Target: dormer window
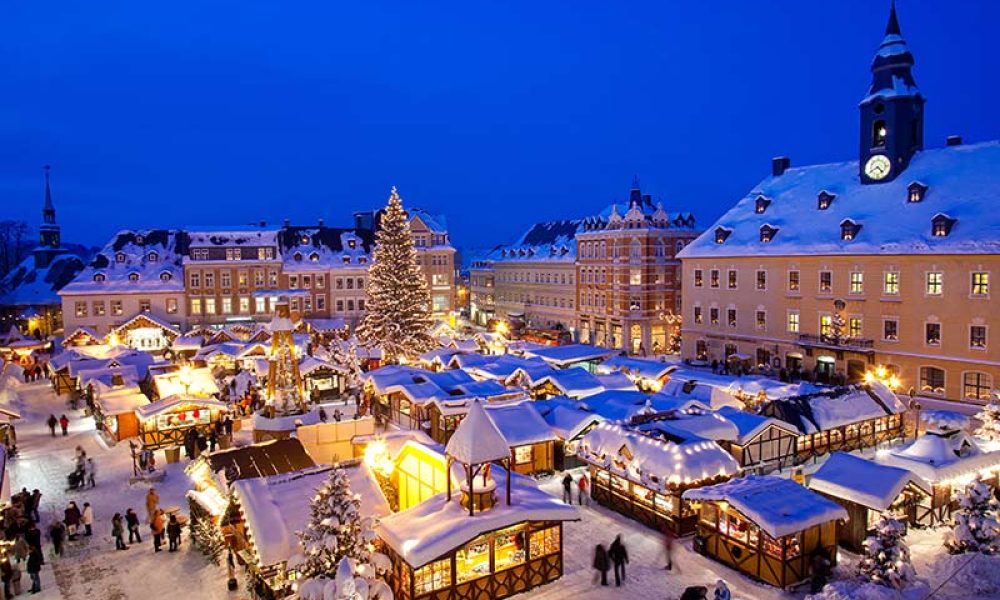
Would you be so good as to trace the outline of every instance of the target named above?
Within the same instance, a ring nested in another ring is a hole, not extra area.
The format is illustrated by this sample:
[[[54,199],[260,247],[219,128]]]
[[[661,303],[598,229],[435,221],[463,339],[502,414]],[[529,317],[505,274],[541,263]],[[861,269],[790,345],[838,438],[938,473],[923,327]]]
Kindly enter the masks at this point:
[[[908,185],[908,190],[907,201],[910,203],[917,203],[923,200],[928,188],[927,186],[919,182],[914,182]]]
[[[349,264],[350,262],[350,257],[345,255],[345,256],[342,257],[342,260],[344,264]]]
[[[722,227],[718,227],[715,231],[715,244],[723,244],[732,232],[732,230]]]
[[[169,281],[172,279],[172,275],[169,271],[165,271],[160,273],[160,279],[163,281]]]
[[[817,208],[820,210],[827,210],[831,205],[835,197],[835,195],[828,192],[824,190],[819,193],[817,199]]]
[[[946,215],[939,213],[932,220],[932,236],[937,237],[945,237],[949,235],[953,226],[957,220],[949,217]]]
[[[120,264],[125,262],[126,260],[126,254],[123,252],[118,252],[115,256],[116,263]]]
[[[139,245],[143,245],[144,243],[144,236],[142,235],[138,235],[137,233],[135,240],[136,244]]]
[[[356,247],[356,240],[354,239],[349,239],[348,242],[348,247],[351,249],[355,249]]]
[[[303,235],[300,240],[300,245],[305,245],[309,244],[310,240],[308,236],[304,235]]]
[[[134,282],[139,280],[139,274],[136,272],[132,272],[128,274],[128,280]]]
[[[845,241],[849,241],[856,238],[861,227],[861,224],[855,222],[849,219],[843,220],[840,225],[841,229],[841,239]]]
[[[358,258],[358,263],[361,264],[366,264],[367,262],[367,258],[362,256]]]
[[[154,251],[149,253],[148,252],[147,258],[148,262],[157,262],[158,260],[158,253]]]
[[[887,137],[887,128],[885,120],[877,120],[873,123],[872,132],[872,147],[881,147],[885,146]]]
[[[106,275],[103,273],[95,273],[93,277],[93,281],[96,282],[102,282],[106,281]]]
[[[766,243],[771,242],[778,231],[778,229],[767,225],[763,225],[760,229],[760,241]]]
[[[764,214],[767,208],[771,202],[771,200],[761,195],[757,197],[755,204],[755,210],[756,214]]]
[[[302,260],[302,254],[299,252],[295,252],[293,256],[293,259],[297,262],[301,262]]]
[[[309,258],[311,262],[316,262],[320,259],[318,253],[314,252],[310,254]]]

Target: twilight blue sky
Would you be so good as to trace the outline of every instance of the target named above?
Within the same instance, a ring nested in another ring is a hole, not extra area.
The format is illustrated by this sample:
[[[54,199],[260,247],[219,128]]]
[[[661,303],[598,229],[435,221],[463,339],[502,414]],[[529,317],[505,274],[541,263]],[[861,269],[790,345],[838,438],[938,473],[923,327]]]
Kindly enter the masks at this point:
[[[237,223],[259,220],[349,224],[351,211],[379,206],[396,184],[406,203],[445,213],[457,245],[478,249],[511,239],[533,221],[586,215],[626,196],[633,174],[671,210],[694,211],[704,228],[768,172],[770,156],[788,153],[796,165],[856,158],[857,102],[869,83],[869,64],[885,26],[889,0],[788,1],[784,0],[469,2],[202,1],[140,2],[133,0],[7,0],[0,11],[0,218],[39,219],[42,164],[53,164],[54,195],[65,239],[98,245],[120,227]],[[915,78],[927,98],[927,145],[942,145],[946,134],[961,133],[969,142],[1000,138],[1000,53],[996,46],[997,0],[899,1],[900,22],[917,61]]]

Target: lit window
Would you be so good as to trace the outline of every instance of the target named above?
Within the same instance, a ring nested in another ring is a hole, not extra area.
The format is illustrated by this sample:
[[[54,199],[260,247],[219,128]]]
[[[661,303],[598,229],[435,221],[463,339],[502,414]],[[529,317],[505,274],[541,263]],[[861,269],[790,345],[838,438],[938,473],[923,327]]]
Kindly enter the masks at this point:
[[[720,227],[715,230],[715,240],[716,244],[723,244],[732,232],[731,230],[721,227]]]
[[[841,240],[848,241],[855,239],[862,226],[848,219],[841,223]]]
[[[761,310],[757,310],[755,316],[756,329],[760,330],[766,330],[766,312]]]
[[[147,313],[151,311],[151,301],[148,299],[139,299],[139,310],[143,313]]]
[[[767,272],[763,270],[757,270],[756,273],[756,289],[761,291],[766,290],[767,284]]]
[[[147,260],[150,262],[157,262],[158,260],[158,253],[154,251],[147,254]]]
[[[123,263],[126,261],[126,257],[125,253],[121,252],[117,252],[119,253],[116,253],[116,262],[119,263]]]
[[[201,314],[202,310],[202,302],[200,298],[192,298],[190,301],[190,308],[191,314]]]
[[[713,306],[710,310],[710,321],[712,325],[719,325],[719,309]]]
[[[854,294],[863,294],[863,272],[851,272],[850,276],[849,293]]]
[[[255,312],[259,314],[265,313],[266,309],[265,305],[266,299],[265,297],[255,297]]]
[[[514,448],[514,452],[515,464],[521,465],[531,463],[533,458],[532,448],[529,444],[525,446],[519,446]]]
[[[213,315],[217,313],[216,308],[216,298],[205,298],[204,302],[205,314]]]
[[[700,269],[696,269],[694,272],[694,287],[699,288],[703,287],[703,271]]]
[[[134,282],[139,280],[139,274],[136,272],[130,272],[128,276],[128,280]]]
[[[695,306],[693,309],[693,316],[695,324],[701,324],[703,321],[703,312],[701,306]]]
[[[921,202],[924,198],[924,196],[928,188],[919,182],[913,182],[908,187],[907,201],[910,203],[914,203]]]
[[[176,298],[166,298],[166,312],[169,314],[176,314],[178,309],[178,303]]]
[[[718,269],[714,269],[710,271],[710,287],[715,288],[719,288],[720,277],[720,273]]]
[[[873,123],[872,132],[872,147],[881,147],[886,144],[887,132],[886,124],[884,120],[877,120]]]
[[[755,202],[755,210],[756,214],[763,214],[771,202],[770,200],[763,196],[758,196]]]
[[[821,271],[819,274],[819,291],[822,292],[827,292],[827,293],[832,291],[832,271]]]
[[[939,272],[928,272],[926,275],[926,294],[937,296],[942,295],[943,291],[943,273]]]
[[[793,292],[798,292],[800,288],[800,272],[797,270],[793,270],[788,272],[788,291]]]
[[[798,333],[800,330],[800,315],[798,311],[790,311],[787,316],[787,331],[791,333]]]
[[[884,272],[883,294],[888,295],[899,295],[899,272]]]
[[[831,205],[836,195],[830,193],[826,191],[821,191],[817,197],[817,208],[820,210],[827,210]]]
[[[971,278],[971,293],[975,296],[989,296],[989,273],[985,272],[973,272]]]
[[[937,395],[944,394],[945,388],[945,370],[935,367],[920,367],[920,390],[925,393],[933,394]]]
[[[861,337],[862,333],[862,319],[857,317],[852,317],[848,319],[848,335],[853,338]]]
[[[228,297],[224,297],[222,300],[222,314],[231,314],[233,307],[232,302],[232,298]]]
[[[883,340],[888,341],[898,341],[898,336],[899,324],[897,319],[885,319],[883,322]]]
[[[737,327],[737,313],[736,309],[731,308],[727,310],[727,320],[729,327],[733,328]]]
[[[246,314],[250,312],[250,299],[247,297],[239,297],[239,313]]]
[[[763,225],[760,229],[760,241],[764,243],[768,243],[772,241],[779,229],[767,225]]]
[[[172,274],[169,272],[164,271],[166,272],[161,272],[160,277],[161,281],[170,281],[172,278]]]
[[[963,397],[967,399],[981,401],[987,401],[991,400],[992,383],[992,377],[986,372],[966,372],[963,377]]]
[[[942,214],[937,214],[932,220],[932,236],[937,237],[943,237],[948,236],[957,220]]]
[[[106,275],[103,273],[97,273],[93,276],[93,280],[96,282],[104,282],[106,279]]]
[[[737,270],[729,270],[727,276],[728,274],[728,279],[727,283],[728,289],[737,289]]]
[[[834,333],[833,329],[833,320],[831,315],[820,315],[820,334],[823,336],[829,336]]]

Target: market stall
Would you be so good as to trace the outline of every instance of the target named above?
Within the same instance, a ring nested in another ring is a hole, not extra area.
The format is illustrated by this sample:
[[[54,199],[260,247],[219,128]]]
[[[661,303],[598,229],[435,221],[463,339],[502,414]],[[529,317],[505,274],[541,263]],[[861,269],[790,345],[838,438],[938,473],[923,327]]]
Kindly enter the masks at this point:
[[[837,561],[837,522],[849,516],[844,508],[788,479],[771,476],[749,476],[719,484],[685,491],[682,497],[697,508],[697,535],[694,546],[697,551],[754,578],[775,586],[786,588],[808,579],[811,559],[818,552],[823,553],[834,567]]]
[[[872,533],[880,517],[885,514],[907,525],[916,523],[917,504],[930,493],[922,479],[904,469],[876,463],[852,454],[836,452],[810,477],[808,487],[842,505],[849,514],[849,520],[838,528],[838,541],[844,547],[859,554],[864,552],[863,543],[866,537]]]
[[[338,397],[343,393],[346,387],[346,369],[333,363],[310,356],[304,356],[300,362],[299,367],[305,388],[309,392],[311,401],[315,402]]]
[[[589,465],[592,497],[601,504],[658,530],[668,528],[676,534],[685,535],[694,531],[697,513],[682,495],[687,490],[723,481],[738,474],[739,467],[735,460],[714,441],[691,439],[676,442],[651,438],[613,424],[603,423],[592,429],[579,441],[578,456]]]
[[[738,431],[738,439],[731,441],[721,441],[720,445],[732,454],[743,470],[761,474],[791,466],[796,464],[798,431],[787,422],[726,406],[718,410],[717,414],[734,424]]]
[[[222,420],[228,408],[225,403],[208,399],[183,396],[170,396],[137,408],[135,412],[139,422],[139,430],[143,449],[152,450],[181,447],[184,443],[184,436],[190,429],[195,429],[207,436],[216,422]]]
[[[94,411],[93,415],[97,428],[103,432],[113,442],[137,436],[139,432],[139,425],[136,410],[148,405],[150,400],[136,387],[130,387],[99,394],[95,398],[93,404]]]

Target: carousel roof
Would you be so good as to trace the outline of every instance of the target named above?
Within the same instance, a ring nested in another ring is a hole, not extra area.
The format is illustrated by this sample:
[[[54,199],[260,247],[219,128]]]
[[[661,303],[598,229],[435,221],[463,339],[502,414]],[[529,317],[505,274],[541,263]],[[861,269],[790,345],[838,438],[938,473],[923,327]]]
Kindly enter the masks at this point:
[[[506,459],[510,457],[510,446],[494,422],[490,419],[481,403],[475,400],[464,418],[458,426],[447,444],[445,451],[447,455],[464,464],[469,465],[488,463],[493,461]]]

